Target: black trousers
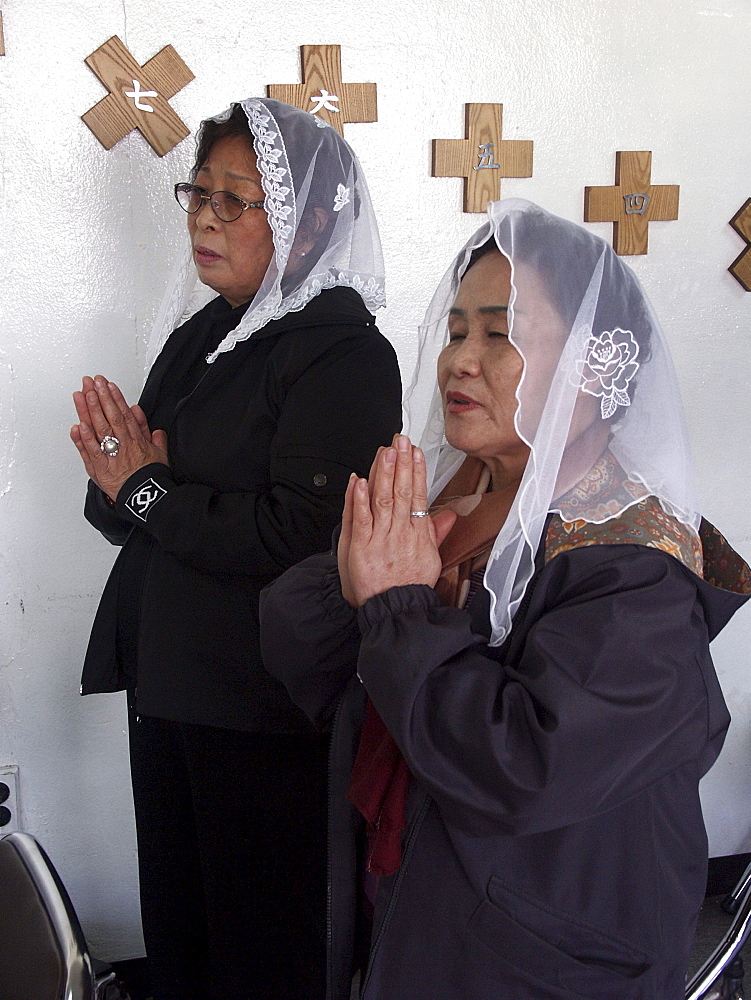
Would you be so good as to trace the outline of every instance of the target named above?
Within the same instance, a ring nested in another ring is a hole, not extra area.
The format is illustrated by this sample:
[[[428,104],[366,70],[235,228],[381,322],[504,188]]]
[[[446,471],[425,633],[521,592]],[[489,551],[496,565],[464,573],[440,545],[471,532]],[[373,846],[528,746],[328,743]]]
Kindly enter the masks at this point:
[[[132,710],[129,718],[131,764],[138,842],[142,920],[155,1000],[314,1000],[325,997],[326,879],[326,801],[328,737],[239,732],[145,717],[137,720]]]

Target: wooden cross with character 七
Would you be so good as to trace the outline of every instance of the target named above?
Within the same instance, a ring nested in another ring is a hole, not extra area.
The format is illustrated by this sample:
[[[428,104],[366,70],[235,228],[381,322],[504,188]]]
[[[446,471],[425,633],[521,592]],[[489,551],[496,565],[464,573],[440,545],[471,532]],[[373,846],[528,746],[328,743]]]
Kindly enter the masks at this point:
[[[159,156],[163,156],[189,134],[190,130],[169,105],[169,100],[193,79],[194,75],[171,45],[166,46],[141,67],[116,35],[112,37],[84,60],[110,93],[82,116],[83,120],[106,149],[109,149],[133,130],[138,129]]]

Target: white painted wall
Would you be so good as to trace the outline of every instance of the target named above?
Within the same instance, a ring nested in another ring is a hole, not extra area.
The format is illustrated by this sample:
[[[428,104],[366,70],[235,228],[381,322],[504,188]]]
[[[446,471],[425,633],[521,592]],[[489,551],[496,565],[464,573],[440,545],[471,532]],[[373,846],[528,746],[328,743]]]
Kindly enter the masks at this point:
[[[19,763],[25,828],[39,836],[62,871],[96,954],[111,960],[141,954],[123,696],[78,697],[78,677],[89,628],[114,552],[81,518],[85,476],[67,434],[74,415],[69,396],[83,374],[105,373],[135,398],[142,382],[143,339],[184,231],[185,218],[172,201],[171,185],[186,178],[194,144],[191,138],[160,160],[136,133],[106,153],[78,117],[105,94],[82,60],[111,35],[118,34],[141,63],[171,42],[197,76],[171,103],[191,128],[237,99],[265,92],[265,84],[299,80],[299,45],[341,43],[344,80],[378,82],[379,122],[345,129],[364,164],[382,228],[391,303],[380,324],[396,345],[407,376],[414,357],[414,329],[450,257],[481,220],[461,213],[461,181],[430,178],[431,138],[463,138],[464,102],[503,102],[505,137],[535,140],[533,178],[504,181],[504,194],[526,197],[567,218],[582,221],[584,184],[612,184],[615,149],[653,149],[653,182],[681,184],[680,220],[650,226],[650,255],[631,259],[665,325],[683,385],[707,511],[746,558],[751,557],[747,503],[751,459],[748,393],[751,298],[725,270],[743,246],[727,222],[751,193],[748,48],[751,19],[749,0],[476,0],[471,6],[440,0],[268,0],[253,5],[234,0],[190,4],[175,0],[2,0],[7,55],[0,59],[0,157],[2,240],[0,366],[0,763]],[[715,645],[716,662],[735,721],[723,755],[704,787],[713,854],[751,850],[751,697],[748,684],[751,612],[747,607]],[[609,238],[610,226],[592,227]]]

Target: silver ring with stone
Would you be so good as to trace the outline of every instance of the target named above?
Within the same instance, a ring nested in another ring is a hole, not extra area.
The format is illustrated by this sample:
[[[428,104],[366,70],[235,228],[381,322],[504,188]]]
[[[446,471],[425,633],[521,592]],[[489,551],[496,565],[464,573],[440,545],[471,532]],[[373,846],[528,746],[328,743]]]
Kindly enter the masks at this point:
[[[114,435],[105,435],[100,442],[100,451],[108,457],[116,457],[119,452],[120,442]]]
[[[417,511],[411,511],[410,514],[411,517],[416,517],[420,518],[429,516],[430,512],[429,510],[419,510]]]

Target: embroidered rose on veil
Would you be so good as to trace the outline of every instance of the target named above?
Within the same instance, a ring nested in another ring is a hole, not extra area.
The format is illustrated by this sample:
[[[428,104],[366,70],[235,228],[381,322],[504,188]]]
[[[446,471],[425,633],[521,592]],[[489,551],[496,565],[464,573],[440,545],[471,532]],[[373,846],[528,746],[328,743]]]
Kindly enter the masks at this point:
[[[640,366],[636,359],[639,352],[639,347],[631,331],[616,328],[612,331],[603,331],[599,336],[591,335],[587,347],[586,360],[577,362],[577,369],[581,379],[580,389],[596,397],[601,397],[601,411],[603,419],[611,418],[619,405],[625,407],[630,405],[629,384]]]

